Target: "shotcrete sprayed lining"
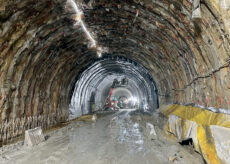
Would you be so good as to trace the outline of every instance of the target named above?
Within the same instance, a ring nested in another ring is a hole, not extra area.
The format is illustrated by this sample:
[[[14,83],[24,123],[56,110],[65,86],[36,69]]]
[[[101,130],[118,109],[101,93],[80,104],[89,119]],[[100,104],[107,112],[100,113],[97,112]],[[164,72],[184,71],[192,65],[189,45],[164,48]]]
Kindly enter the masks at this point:
[[[148,70],[156,82],[158,88],[160,104],[171,103],[187,104],[191,103],[198,106],[221,112],[225,112],[230,109],[229,92],[229,63],[225,64],[229,59],[229,10],[222,10],[223,6],[220,0],[214,1],[204,0],[201,4],[202,17],[200,21],[192,21],[192,1],[163,1],[159,0],[153,1],[105,1],[94,1],[93,5],[90,1],[77,1],[79,9],[84,10],[84,23],[103,50],[107,47],[110,55],[122,55],[143,64]],[[87,46],[90,42],[80,25],[74,26],[77,15],[71,6],[64,8],[67,0],[49,1],[35,1],[31,0],[19,1],[11,1],[3,0],[6,11],[0,12],[1,53],[0,57],[1,91],[0,100],[1,116],[0,120],[2,124],[6,123],[2,128],[8,127],[3,132],[5,139],[13,137],[23,133],[25,129],[39,125],[46,128],[66,120],[68,116],[68,107],[71,95],[71,89],[75,82],[75,76],[79,76],[79,71],[93,60],[98,57],[95,52],[96,48],[91,49]],[[19,127],[11,123],[15,120],[21,123]],[[12,129],[17,129],[17,133],[13,133]]]
[[[121,79],[125,77],[129,78],[129,89],[134,97],[136,97],[141,101],[145,103],[143,104],[149,107],[148,111],[152,111],[158,107],[158,103],[157,90],[155,83],[151,76],[143,66],[133,61],[123,57],[110,57],[108,56],[95,62],[84,71],[78,79],[75,86],[70,105],[69,109],[71,118],[74,117],[80,116],[80,115],[89,113],[91,108],[90,103],[93,100],[91,99],[93,96],[95,103],[95,110],[99,110],[99,109],[103,108],[104,102],[101,102],[106,99],[109,90],[115,78]]]

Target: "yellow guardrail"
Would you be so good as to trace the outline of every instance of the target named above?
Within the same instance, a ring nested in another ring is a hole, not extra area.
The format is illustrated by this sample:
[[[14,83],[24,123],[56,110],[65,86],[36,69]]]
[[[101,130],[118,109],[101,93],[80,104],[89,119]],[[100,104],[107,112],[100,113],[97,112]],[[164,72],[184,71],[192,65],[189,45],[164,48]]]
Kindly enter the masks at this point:
[[[230,115],[221,113],[216,113],[198,107],[186,106],[173,104],[164,108],[160,108],[161,112],[167,117],[167,122],[165,126],[165,130],[170,134],[176,137],[179,141],[184,140],[191,138],[193,139],[194,146],[195,150],[201,153],[208,164],[224,164],[230,163],[230,137],[225,135],[230,134]]]

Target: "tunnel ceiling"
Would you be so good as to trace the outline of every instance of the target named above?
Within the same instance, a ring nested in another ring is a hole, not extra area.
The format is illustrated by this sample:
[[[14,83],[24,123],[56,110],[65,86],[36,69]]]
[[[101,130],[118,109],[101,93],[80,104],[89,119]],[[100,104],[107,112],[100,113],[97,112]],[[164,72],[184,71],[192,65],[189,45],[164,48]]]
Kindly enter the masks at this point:
[[[113,56],[120,55],[140,63],[146,67],[154,79],[158,90],[160,104],[169,103],[180,103],[184,104],[191,103],[207,107],[224,108],[228,109],[230,105],[229,61],[230,49],[229,45],[230,13],[227,6],[220,5],[224,0],[201,0],[201,18],[192,19],[193,5],[191,0],[136,0],[120,1],[88,0],[80,1],[76,3],[83,13],[82,19],[98,45],[102,48],[103,53]],[[98,58],[97,49],[89,46],[90,40],[81,26],[76,24],[77,16],[69,2],[62,0],[30,0],[16,1],[1,0],[0,8],[0,101],[1,121],[10,118],[53,114],[60,120],[67,118],[68,112],[67,110],[72,88],[79,71]]]

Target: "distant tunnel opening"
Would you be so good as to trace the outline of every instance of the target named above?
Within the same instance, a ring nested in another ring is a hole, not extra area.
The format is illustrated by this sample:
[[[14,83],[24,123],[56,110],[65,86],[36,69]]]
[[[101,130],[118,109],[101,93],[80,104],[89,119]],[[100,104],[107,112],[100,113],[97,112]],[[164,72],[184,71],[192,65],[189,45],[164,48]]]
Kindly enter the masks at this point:
[[[134,108],[150,112],[159,107],[158,103],[157,88],[153,79],[146,69],[140,64],[132,60],[122,57],[117,56],[111,57],[107,56],[96,61],[90,64],[82,73],[78,78],[74,87],[69,107],[69,111],[70,117],[76,117],[81,115],[90,113],[94,111],[101,110],[105,110],[109,108],[114,108],[118,109],[123,108]],[[110,99],[111,102],[108,102],[108,98]]]

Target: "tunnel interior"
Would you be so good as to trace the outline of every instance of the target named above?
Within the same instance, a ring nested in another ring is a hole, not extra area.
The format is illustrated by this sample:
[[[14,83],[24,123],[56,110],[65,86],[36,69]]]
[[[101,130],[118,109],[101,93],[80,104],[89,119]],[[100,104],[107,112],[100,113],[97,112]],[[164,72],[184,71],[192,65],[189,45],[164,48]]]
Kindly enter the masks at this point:
[[[152,111],[165,104],[171,104],[190,105],[218,113],[230,114],[230,73],[229,69],[230,57],[230,2],[225,0],[115,0],[24,0],[0,0],[0,141],[2,145],[24,134],[25,131],[39,126],[43,129],[48,129],[75,117],[92,112],[92,103],[94,110],[100,110],[104,104],[114,79],[120,80],[127,78],[131,87],[124,89],[115,88],[117,97],[126,97],[146,106],[147,111]]]
[[[106,58],[106,56],[96,61],[85,69],[83,73],[78,78],[73,90],[73,94],[71,100],[70,107],[69,107],[71,117],[75,116],[75,117],[92,112],[92,105],[94,105],[94,111],[101,110],[103,109],[105,104],[111,88],[115,79],[121,82],[125,77],[127,80],[127,85],[118,87],[114,90],[112,96],[118,100],[123,97],[127,98],[133,106],[135,105],[142,109],[150,112],[158,108],[158,100],[157,89],[153,80],[151,76],[148,72],[143,66],[138,63],[126,58],[117,56],[111,57],[108,54]]]

